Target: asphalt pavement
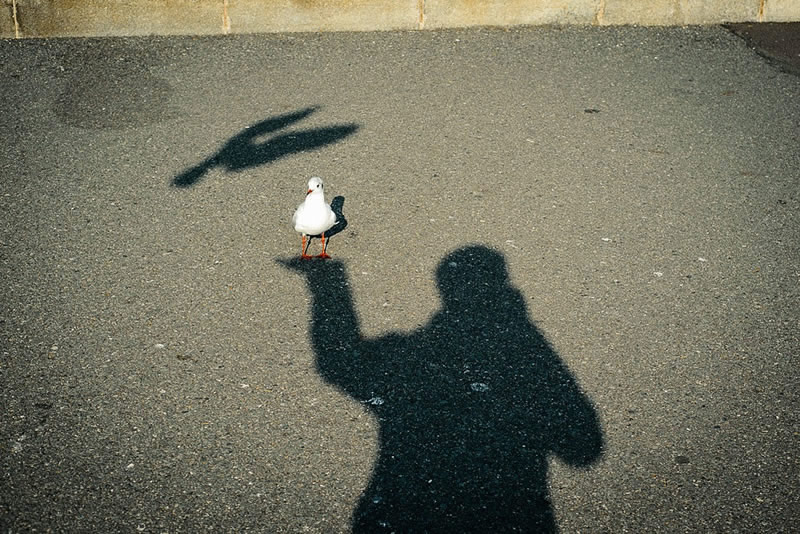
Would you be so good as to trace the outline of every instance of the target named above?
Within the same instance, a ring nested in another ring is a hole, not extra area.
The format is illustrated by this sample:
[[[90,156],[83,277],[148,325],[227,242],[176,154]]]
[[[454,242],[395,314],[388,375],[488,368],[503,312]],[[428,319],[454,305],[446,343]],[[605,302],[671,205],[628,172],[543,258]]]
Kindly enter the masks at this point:
[[[800,77],[763,56],[725,28],[550,27],[403,32],[0,41],[3,141],[0,145],[0,532],[108,532],[788,532],[800,525],[798,360],[800,315]],[[341,221],[328,241],[332,260],[297,261],[301,241],[289,222],[310,176],[321,176]]]

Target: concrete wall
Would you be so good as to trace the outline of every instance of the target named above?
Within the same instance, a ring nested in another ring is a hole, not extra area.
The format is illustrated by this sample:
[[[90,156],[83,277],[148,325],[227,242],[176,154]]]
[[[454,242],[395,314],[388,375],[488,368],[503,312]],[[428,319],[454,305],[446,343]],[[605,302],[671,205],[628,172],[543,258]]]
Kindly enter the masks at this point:
[[[0,37],[17,37],[205,34],[316,31],[416,30],[480,25],[497,26],[550,24],[639,25],[677,25],[759,21],[769,22],[800,21],[800,0],[0,0]]]

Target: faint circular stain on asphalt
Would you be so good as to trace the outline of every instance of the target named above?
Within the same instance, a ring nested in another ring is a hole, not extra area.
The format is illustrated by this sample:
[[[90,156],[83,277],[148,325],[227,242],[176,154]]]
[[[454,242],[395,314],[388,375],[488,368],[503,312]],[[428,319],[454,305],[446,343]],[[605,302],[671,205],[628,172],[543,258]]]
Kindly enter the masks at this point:
[[[147,54],[121,41],[115,41],[101,46],[91,46],[75,56],[64,58],[64,71],[67,76],[63,89],[53,105],[53,110],[62,122],[77,127],[89,129],[121,129],[159,122],[169,118],[169,101],[174,91],[170,84],[151,72],[152,58]]]

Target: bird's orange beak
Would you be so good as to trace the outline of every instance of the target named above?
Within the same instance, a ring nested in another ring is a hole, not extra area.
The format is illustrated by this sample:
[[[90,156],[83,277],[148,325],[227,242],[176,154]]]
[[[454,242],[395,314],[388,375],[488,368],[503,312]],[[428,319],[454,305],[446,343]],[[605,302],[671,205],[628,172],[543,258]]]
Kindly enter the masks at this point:
[[[312,193],[313,190],[312,189],[308,189],[307,194],[307,195],[311,193]]]

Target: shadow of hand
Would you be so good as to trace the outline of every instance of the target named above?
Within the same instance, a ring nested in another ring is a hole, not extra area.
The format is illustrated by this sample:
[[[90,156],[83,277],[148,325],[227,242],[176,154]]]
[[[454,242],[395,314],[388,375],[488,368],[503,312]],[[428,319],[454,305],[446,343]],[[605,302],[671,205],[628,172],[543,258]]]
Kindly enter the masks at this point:
[[[324,259],[315,257],[308,259],[303,259],[299,257],[291,258],[279,258],[274,261],[287,269],[304,275],[308,277],[312,275],[323,275],[335,269],[344,270],[344,265],[341,261],[330,259]]]

